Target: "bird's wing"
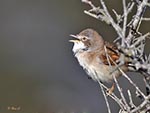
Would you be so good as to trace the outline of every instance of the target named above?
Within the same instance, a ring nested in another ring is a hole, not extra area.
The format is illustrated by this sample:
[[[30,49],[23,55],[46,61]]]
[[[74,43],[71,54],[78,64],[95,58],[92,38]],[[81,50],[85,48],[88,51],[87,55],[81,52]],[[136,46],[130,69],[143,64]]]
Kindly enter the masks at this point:
[[[103,52],[100,56],[101,61],[106,65],[114,65],[118,64],[118,60],[120,56],[119,51],[118,53],[116,45],[108,43],[109,42],[105,42],[105,45],[107,50]]]

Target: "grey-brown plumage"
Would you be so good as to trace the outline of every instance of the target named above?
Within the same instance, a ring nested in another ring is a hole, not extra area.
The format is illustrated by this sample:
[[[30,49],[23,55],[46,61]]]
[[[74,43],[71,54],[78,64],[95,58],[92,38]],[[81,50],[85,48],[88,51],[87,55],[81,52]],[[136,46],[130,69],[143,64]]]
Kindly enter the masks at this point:
[[[98,80],[102,81],[107,82],[111,81],[113,78],[113,76],[117,77],[121,75],[120,71],[116,68],[116,64],[117,64],[120,57],[120,53],[117,51],[117,47],[113,44],[111,44],[103,40],[103,39],[95,30],[91,29],[86,29],[82,31],[77,35],[73,35],[74,38],[75,36],[75,40],[71,40],[69,41],[74,43],[73,50],[74,53],[80,65],[86,70],[88,74],[92,79],[96,81]],[[128,69],[126,65],[122,65],[120,68],[124,71],[127,71]]]

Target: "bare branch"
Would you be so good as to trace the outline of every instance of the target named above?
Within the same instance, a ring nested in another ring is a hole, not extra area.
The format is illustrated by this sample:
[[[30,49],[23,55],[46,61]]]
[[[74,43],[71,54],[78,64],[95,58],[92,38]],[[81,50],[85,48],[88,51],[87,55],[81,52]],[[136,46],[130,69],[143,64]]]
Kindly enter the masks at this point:
[[[111,24],[116,31],[119,36],[122,37],[123,37],[122,33],[122,29],[119,27],[121,26],[119,26],[115,23],[113,19],[109,13],[105,4],[103,0],[100,0],[100,2],[105,12],[105,13],[108,17]]]
[[[140,110],[145,106],[146,106],[147,103],[149,103],[150,95],[148,96],[147,96],[143,102],[137,107],[130,112],[133,113]]]
[[[92,3],[91,1],[87,0],[80,0],[83,2],[91,6],[92,9],[97,9]]]
[[[124,104],[125,111],[126,109],[129,113],[130,110],[130,107],[128,105],[124,95],[120,86],[119,85],[119,84],[115,76],[111,74],[109,75],[114,77],[113,78],[115,82],[121,97]],[[118,68],[118,66],[108,54],[106,47],[104,45],[105,52],[107,59],[108,62],[110,67],[111,67],[112,71],[113,74],[113,70],[114,72],[115,70],[114,71],[112,67],[110,61],[110,60],[114,62],[114,63]]]
[[[132,29],[136,30],[137,31],[138,31],[137,27],[138,27],[142,17],[143,17],[143,15],[145,11],[146,6],[148,2],[148,0],[144,0],[141,2],[142,3],[137,6],[137,11],[135,15],[134,16],[133,21],[132,19],[132,24],[129,26],[132,28],[129,33],[128,37],[126,39],[128,44],[130,44],[132,40],[134,37],[133,32],[132,34]]]
[[[118,104],[122,110],[126,110],[124,108],[124,102],[123,104],[122,99],[119,99],[112,91],[112,93],[107,96],[110,96],[117,104],[118,102]],[[102,87],[106,90],[108,91],[110,89],[108,88],[103,84],[101,82]]]
[[[123,29],[122,33],[123,31],[122,43],[121,43],[124,48],[125,44],[125,39],[126,33],[127,19],[127,14],[128,16],[127,11],[126,3],[125,2],[127,1],[123,0],[123,4],[124,16],[123,27]]]
[[[118,25],[122,20],[122,16],[119,14],[113,9],[112,10],[114,13],[116,17],[116,20],[118,21]]]
[[[150,3],[145,4],[149,7],[150,7]]]
[[[115,41],[117,44],[118,50],[121,54],[119,60],[120,64],[118,66],[116,63],[107,53],[107,51],[106,47],[104,47],[107,59],[108,62],[110,67],[112,67],[110,61],[114,63],[116,65],[116,69],[112,69],[112,73],[110,73],[110,76],[112,76],[114,71],[119,70],[122,74],[135,89],[136,93],[138,93],[142,98],[142,102],[137,106],[135,106],[130,90],[126,91],[128,92],[129,100],[130,101],[128,104],[126,97],[125,99],[124,93],[117,80],[115,76],[113,76],[113,78],[116,84],[118,91],[120,95],[120,98],[116,96],[113,92],[109,96],[120,106],[120,110],[119,113],[144,113],[148,110],[150,109],[150,53],[149,56],[148,56],[144,54],[146,39],[150,38],[150,33],[142,34],[144,33],[139,32],[139,29],[142,23],[142,21],[150,21],[150,18],[147,18],[143,17],[144,13],[145,13],[146,7],[150,7],[150,3],[146,0],[132,0],[128,2],[126,0],[122,0],[123,10],[122,14],[117,13],[114,8],[112,10],[116,17],[114,21],[113,17],[110,14],[106,5],[105,4],[104,0],[99,0],[101,5],[102,6],[96,6],[90,1],[92,0],[83,0],[81,1],[87,4],[92,8],[89,10],[85,10],[84,13],[92,17],[102,21],[112,26],[118,35]],[[127,63],[129,67],[129,70],[135,71],[141,73],[143,76],[143,80],[145,84],[145,86],[147,90],[147,95],[144,94],[139,87],[131,79],[121,68],[122,65],[126,65]],[[106,95],[104,89],[109,89],[99,81],[98,81],[102,90],[106,103],[108,110],[109,113],[111,112],[108,100]],[[132,19],[128,18],[130,13],[135,6],[136,8],[136,13],[132,15]]]
[[[142,18],[143,21],[150,21],[150,18]]]
[[[106,104],[107,105],[108,113],[111,113],[111,111],[109,103],[106,95],[103,87],[101,82],[98,80],[98,82],[102,91]]]
[[[129,103],[131,107],[132,108],[136,108],[136,107],[133,102],[133,101],[130,90],[126,91],[128,92],[129,100],[130,102]]]
[[[130,82],[141,95],[143,98],[146,98],[145,94],[139,89],[139,88],[128,76],[119,68],[120,71],[125,78]]]
[[[120,86],[119,85],[119,84],[115,76],[113,76],[115,82],[117,86],[119,92],[123,101],[125,105],[123,106],[126,108],[127,112],[130,112],[130,107],[128,105],[124,95]]]

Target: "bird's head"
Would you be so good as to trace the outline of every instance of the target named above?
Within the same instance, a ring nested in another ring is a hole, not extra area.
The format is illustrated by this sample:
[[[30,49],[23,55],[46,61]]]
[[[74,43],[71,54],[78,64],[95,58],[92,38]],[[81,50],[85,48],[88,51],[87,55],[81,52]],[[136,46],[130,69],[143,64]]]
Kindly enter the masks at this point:
[[[69,41],[74,43],[73,50],[74,53],[89,51],[95,51],[96,49],[100,49],[104,47],[104,40],[102,38],[95,30],[91,29],[86,29],[82,31],[78,34],[76,35],[69,35],[74,38],[73,40],[69,40]]]

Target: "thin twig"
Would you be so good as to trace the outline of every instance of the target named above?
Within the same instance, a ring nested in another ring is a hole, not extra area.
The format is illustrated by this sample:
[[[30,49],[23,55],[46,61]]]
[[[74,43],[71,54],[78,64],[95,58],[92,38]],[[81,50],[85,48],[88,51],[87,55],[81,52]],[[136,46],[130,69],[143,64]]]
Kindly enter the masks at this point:
[[[125,41],[126,33],[127,19],[128,14],[127,13],[126,0],[122,0],[123,2],[123,7],[124,15],[123,28],[122,32],[123,32],[122,42],[121,44],[124,48],[125,44]]]
[[[93,8],[91,9],[95,9],[97,8],[93,5],[91,1],[87,0],[80,0],[83,2],[91,6]]]
[[[129,101],[129,103],[131,107],[132,108],[136,108],[136,107],[133,102],[133,101],[130,90],[127,90],[129,98],[130,103]]]
[[[121,97],[124,103],[125,107],[128,112],[130,112],[130,107],[128,105],[124,95],[120,86],[119,85],[119,84],[115,76],[113,76],[113,78],[115,82]]]
[[[139,22],[140,22],[144,12],[145,12],[145,8],[147,3],[148,3],[148,0],[143,0],[141,4],[138,5],[136,14],[134,15],[134,19],[132,21],[131,28],[132,28],[129,33],[128,37],[126,39],[128,44],[130,45],[131,42],[134,36],[133,37],[132,29],[136,30],[137,32],[136,28],[137,30],[138,25],[139,27]]]
[[[129,112],[130,111],[130,107],[128,105],[124,95],[120,86],[119,85],[119,84],[116,78],[113,74],[114,73],[110,74],[111,77],[112,75],[115,82],[121,97],[124,103],[125,109]],[[104,46],[106,57],[110,67],[111,67],[111,70],[114,71],[110,62],[110,60],[112,60],[108,54],[106,47]],[[114,61],[113,60],[113,62],[114,62]],[[117,66],[118,66],[118,65],[117,64]]]
[[[122,110],[126,110],[124,108],[124,102],[123,104],[122,99],[119,99],[112,91],[112,93],[107,96],[110,96],[117,104],[118,102],[118,104]],[[103,84],[102,83],[100,84],[104,87],[102,88],[106,88],[104,89],[108,91],[110,89],[108,88]]]
[[[109,19],[109,20],[113,27],[116,31],[119,36],[122,37],[123,37],[122,33],[122,29],[119,27],[121,26],[119,26],[115,23],[113,19],[109,13],[105,4],[103,0],[100,0],[100,4],[101,3],[104,10]]]
[[[111,111],[109,103],[106,95],[103,87],[101,82],[98,80],[98,82],[102,91],[106,104],[107,105],[108,113],[111,113]]]
[[[131,113],[135,113],[135,112],[140,110],[145,106],[146,106],[147,103],[149,103],[150,95],[148,95],[140,105],[131,111]]]
[[[143,21],[150,21],[150,18],[142,18]]]
[[[141,95],[143,98],[146,98],[145,94],[141,91],[137,85],[125,74],[123,70],[122,72],[122,69],[118,68],[124,77],[130,82]]]
[[[95,14],[91,13],[88,11],[84,10],[84,13],[88,15],[97,19],[99,19],[99,17]]]
[[[130,48],[137,47],[138,44],[142,42],[144,41],[142,40],[144,40],[148,37],[150,36],[150,32],[146,33],[146,34],[139,37],[137,39],[130,47]]]

